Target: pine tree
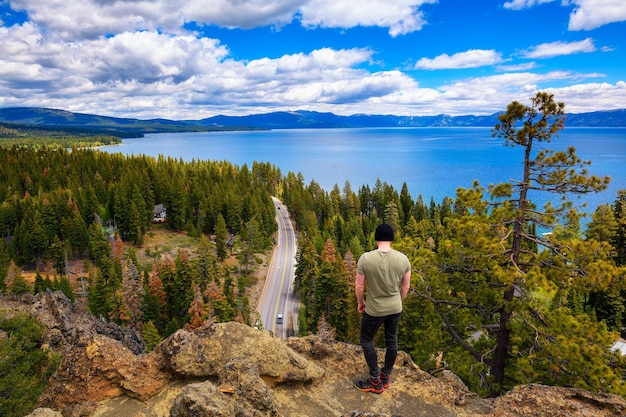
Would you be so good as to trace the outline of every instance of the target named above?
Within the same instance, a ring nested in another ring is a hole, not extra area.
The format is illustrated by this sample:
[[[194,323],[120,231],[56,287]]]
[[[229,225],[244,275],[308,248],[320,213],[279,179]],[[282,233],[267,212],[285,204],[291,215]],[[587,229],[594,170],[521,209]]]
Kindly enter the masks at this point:
[[[161,334],[165,334],[166,324],[168,320],[167,311],[167,294],[166,294],[161,280],[159,274],[159,269],[156,262],[154,263],[152,274],[146,287],[142,304],[143,315],[145,320],[152,323]]]
[[[56,290],[60,290],[70,301],[74,301],[75,299],[74,292],[70,282],[67,276],[61,276],[55,284],[54,286]]]
[[[43,292],[46,290],[46,286],[39,270],[36,271],[36,272],[34,284],[33,293],[36,294]]]
[[[359,343],[360,327],[361,314],[357,310],[354,289],[357,267],[357,259],[350,250],[348,250],[343,261],[346,277],[345,298],[346,296],[345,310],[343,319],[345,322],[345,335],[342,336],[344,341],[355,343],[355,344]]]
[[[183,314],[180,310],[181,305],[185,305],[185,314],[188,303],[184,303],[180,301],[182,289],[178,288],[175,262],[171,258],[167,257],[158,264],[158,275],[163,286],[163,289],[166,295],[166,303],[168,322],[170,323],[174,322],[180,325],[182,325],[185,321],[180,320]]]
[[[626,265],[626,190],[620,190],[618,193],[617,198],[613,205],[613,210],[615,219],[617,222],[617,227],[616,234],[612,240],[612,246],[617,250],[616,262],[620,265]]]
[[[152,321],[147,321],[144,325],[142,329],[142,336],[145,343],[147,352],[151,352],[162,340],[162,338],[159,333],[156,327]]]
[[[317,252],[313,243],[307,236],[302,236],[299,241],[298,251],[296,255],[296,267],[294,283],[294,290],[299,294],[302,306],[298,320],[298,330],[300,335],[305,335],[316,330],[313,319],[315,308],[315,289],[318,272],[318,257]]]
[[[554,102],[552,95],[537,92],[529,107],[516,102],[510,104],[494,130],[494,136],[505,139],[505,145],[521,148],[523,157],[522,179],[489,187],[491,202],[484,198],[485,190],[476,183],[472,189],[458,190],[453,212],[443,217],[445,222],[436,252],[420,251],[411,257],[421,277],[413,283],[418,295],[429,302],[456,345],[444,350],[444,360],[475,389],[484,394],[495,395],[519,382],[532,380],[532,373],[518,372],[520,363],[530,360],[537,369],[564,359],[572,361],[560,383],[589,388],[590,368],[605,369],[607,381],[620,371],[606,367],[606,358],[610,356],[600,324],[588,323],[585,317],[568,308],[568,301],[587,294],[591,288],[606,289],[616,284],[622,272],[612,264],[609,245],[594,241],[583,241],[578,235],[578,216],[570,201],[562,198],[559,207],[548,202],[542,211],[531,200],[532,192],[543,191],[562,197],[570,193],[581,194],[605,189],[608,179],[588,175],[586,168],[589,163],[578,158],[573,148],[559,152],[543,149],[533,153],[535,147],[549,142],[564,126],[564,104]],[[593,366],[576,367],[574,358],[567,358],[567,349],[560,351],[560,359],[547,347],[556,338],[577,339],[579,332],[590,332],[590,342],[606,354],[588,358],[594,362]],[[549,314],[560,314],[561,320],[582,323],[567,331],[546,319]],[[552,229],[552,234],[543,236],[536,233],[536,226]],[[613,384],[613,392],[622,392],[623,386]]]
[[[66,275],[66,266],[67,256],[65,246],[61,240],[59,239],[58,235],[55,235],[52,243],[48,249],[48,255],[51,259],[56,270],[58,275]]]
[[[207,311],[205,307],[202,295],[198,285],[194,283],[192,289],[194,296],[188,311],[189,318],[190,316],[189,323],[185,327],[190,330],[196,329],[202,326],[207,318]]]
[[[220,260],[224,260],[228,254],[227,249],[226,242],[228,238],[228,232],[224,218],[221,214],[218,214],[216,226],[215,231],[215,236],[216,250],[217,256]]]
[[[123,280],[122,284],[124,301],[128,314],[128,319],[127,326],[140,330],[141,330],[143,315],[142,309],[143,293],[143,287],[141,283],[140,275],[133,261],[129,259],[126,264],[123,274]]]
[[[20,296],[24,294],[28,294],[32,293],[32,290],[26,279],[22,275],[18,273],[14,278],[9,290],[11,294]]]
[[[109,243],[104,234],[102,226],[94,221],[89,228],[89,242],[88,246],[90,259],[98,265],[101,259],[110,257],[111,249]]]
[[[235,317],[235,312],[221,288],[217,286],[216,282],[211,282],[204,291],[204,295],[207,297],[208,301],[209,323],[231,321]]]
[[[320,256],[319,269],[319,273],[315,282],[315,307],[313,313],[313,325],[317,328],[320,319],[323,315],[331,327],[335,328],[335,333],[339,340],[347,340],[349,332],[348,328],[349,322],[346,318],[348,314],[349,305],[353,305],[350,301],[353,293],[349,281],[346,268],[340,255],[336,250],[332,240],[328,239]]]

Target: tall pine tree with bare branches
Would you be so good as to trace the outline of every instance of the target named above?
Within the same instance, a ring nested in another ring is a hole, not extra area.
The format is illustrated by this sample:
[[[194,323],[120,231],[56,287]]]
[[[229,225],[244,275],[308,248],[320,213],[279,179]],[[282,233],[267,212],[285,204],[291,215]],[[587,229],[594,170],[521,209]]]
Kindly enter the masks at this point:
[[[615,337],[604,325],[576,309],[576,303],[593,289],[605,288],[621,281],[624,272],[617,267],[611,257],[610,244],[583,240],[580,235],[579,213],[567,196],[602,191],[610,180],[587,174],[590,162],[581,160],[572,147],[564,151],[551,151],[546,146],[565,126],[564,104],[555,102],[552,95],[540,91],[530,101],[530,106],[512,101],[492,132],[494,137],[504,139],[504,144],[521,151],[521,175],[519,179],[491,186],[486,190],[476,182],[472,188],[458,190],[453,215],[447,219],[437,250],[423,249],[415,255],[414,264],[419,269],[413,284],[418,295],[432,304],[434,313],[450,337],[442,339],[443,359],[475,389],[483,394],[495,396],[519,383],[539,382],[624,393],[626,388],[621,380],[619,366],[610,369],[608,363],[620,363],[608,349]],[[535,202],[540,196],[549,201],[540,209]]]

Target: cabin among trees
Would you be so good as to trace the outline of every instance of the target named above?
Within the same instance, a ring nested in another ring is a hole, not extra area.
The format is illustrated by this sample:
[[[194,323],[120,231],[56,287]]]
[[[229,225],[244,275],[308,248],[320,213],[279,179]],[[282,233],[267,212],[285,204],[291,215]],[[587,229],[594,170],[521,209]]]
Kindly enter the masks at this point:
[[[162,223],[167,221],[167,210],[163,204],[158,204],[154,206],[153,213],[153,223]]]

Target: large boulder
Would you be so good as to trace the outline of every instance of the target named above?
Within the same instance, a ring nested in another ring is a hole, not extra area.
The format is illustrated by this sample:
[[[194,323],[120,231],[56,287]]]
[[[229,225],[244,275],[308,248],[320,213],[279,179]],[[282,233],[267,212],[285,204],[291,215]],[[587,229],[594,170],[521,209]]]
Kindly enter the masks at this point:
[[[170,374],[161,370],[160,358],[153,354],[136,355],[120,342],[105,336],[96,334],[79,340],[70,351],[64,355],[59,367],[51,378],[39,400],[39,405],[65,411],[83,404],[90,404],[110,398],[123,395],[141,400],[149,398],[157,394],[171,378]]]
[[[170,417],[229,417],[237,415],[234,410],[234,404],[227,398],[227,394],[221,393],[215,385],[208,381],[200,383],[188,384],[176,398],[170,411]]]
[[[251,417],[279,417],[273,392],[260,377],[257,365],[247,359],[233,359],[222,370],[218,387],[209,381],[188,385],[176,398],[171,409],[170,417],[228,417],[232,416]]]
[[[324,376],[324,370],[313,362],[308,360],[290,348],[279,339],[271,336],[268,332],[263,332],[235,322],[228,322],[203,327],[192,331],[181,329],[159,345],[157,349],[164,358],[164,362],[171,372],[184,377],[199,377],[218,376],[227,363],[234,359],[245,358],[256,365],[259,374],[267,380],[276,383],[288,381],[310,381]]]
[[[616,395],[600,393],[594,393],[580,389],[548,386],[535,384],[516,386],[512,391],[495,400],[494,407],[494,415],[500,417],[523,417],[530,416],[553,417],[574,417],[578,416],[613,417],[626,415],[626,403],[622,397]]]

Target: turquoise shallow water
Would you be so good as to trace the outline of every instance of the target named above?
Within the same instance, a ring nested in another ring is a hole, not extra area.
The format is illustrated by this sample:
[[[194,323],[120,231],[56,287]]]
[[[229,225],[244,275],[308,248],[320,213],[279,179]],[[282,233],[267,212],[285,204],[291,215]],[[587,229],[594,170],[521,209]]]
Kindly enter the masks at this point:
[[[238,165],[247,164],[251,166],[254,161],[269,162],[280,168],[284,175],[289,171],[303,174],[306,185],[313,180],[329,192],[336,183],[342,191],[348,180],[356,193],[363,184],[373,188],[378,178],[400,190],[405,182],[413,199],[421,194],[426,202],[433,198],[438,202],[446,196],[453,196],[458,187],[470,188],[474,180],[479,180],[482,185],[520,179],[522,175],[522,149],[503,146],[502,140],[492,138],[490,128],[369,128],[364,129],[311,129],[235,132],[157,134],[135,139],[125,139],[122,145],[103,147],[104,151],[156,156],[160,154],[186,160],[227,160]],[[586,202],[593,210],[598,204],[614,202],[617,189],[626,189],[626,128],[566,128],[560,136],[540,146],[561,151],[573,145],[582,159],[593,161],[589,172],[602,176],[612,176],[612,183],[608,190],[598,194],[584,196],[579,202]],[[542,201],[543,197],[536,195],[535,200]]]

